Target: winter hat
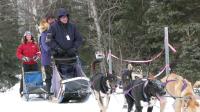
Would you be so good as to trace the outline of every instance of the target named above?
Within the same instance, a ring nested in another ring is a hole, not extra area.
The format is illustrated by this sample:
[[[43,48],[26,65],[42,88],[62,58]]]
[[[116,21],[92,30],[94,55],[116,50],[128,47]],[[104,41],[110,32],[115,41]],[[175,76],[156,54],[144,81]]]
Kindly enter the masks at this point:
[[[46,21],[47,21],[51,18],[55,18],[53,14],[54,13],[47,13],[45,17]]]
[[[24,34],[24,36],[28,35],[32,35],[33,34],[29,31],[26,31]]]
[[[67,16],[69,19],[69,12],[63,8],[59,8],[61,9],[58,9],[57,15],[58,19],[63,16]]]

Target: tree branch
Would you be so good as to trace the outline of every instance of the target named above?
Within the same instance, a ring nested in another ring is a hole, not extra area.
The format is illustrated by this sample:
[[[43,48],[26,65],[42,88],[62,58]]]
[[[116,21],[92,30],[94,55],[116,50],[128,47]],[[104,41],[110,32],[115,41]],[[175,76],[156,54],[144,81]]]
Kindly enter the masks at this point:
[[[102,17],[106,12],[115,8],[120,7],[118,6],[115,6],[111,7],[107,9],[103,10],[103,11],[99,17],[98,21],[99,20],[100,21]]]

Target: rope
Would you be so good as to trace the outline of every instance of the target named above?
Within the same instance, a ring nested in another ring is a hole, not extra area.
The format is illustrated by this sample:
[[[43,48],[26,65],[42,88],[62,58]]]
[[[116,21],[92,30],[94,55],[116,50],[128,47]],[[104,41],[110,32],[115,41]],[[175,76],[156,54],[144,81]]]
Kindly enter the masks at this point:
[[[153,61],[159,57],[160,57],[163,52],[163,49],[161,52],[156,55],[156,56],[151,59],[147,60],[141,60],[137,61],[129,60],[122,59],[114,55],[109,53],[108,55],[111,55],[113,58],[126,62],[131,63],[148,63]],[[109,57],[110,56],[108,56],[108,57]]]
[[[169,67],[168,63],[167,65],[166,63],[165,67],[163,67],[161,71],[153,77],[155,77],[155,78],[159,76],[165,71],[167,67]]]
[[[176,49],[170,44],[168,42],[168,45],[174,53],[176,53]]]
[[[141,60],[137,61],[131,60],[125,60],[118,57],[117,56],[110,53],[108,53],[108,57],[112,57],[119,60],[130,63],[148,63],[153,61],[159,57],[160,57],[163,52],[163,49],[161,52],[156,55],[156,56],[151,59],[147,60]],[[168,42],[168,46],[175,54],[177,52],[175,48],[170,44]],[[107,58],[107,60],[108,60],[108,59]]]

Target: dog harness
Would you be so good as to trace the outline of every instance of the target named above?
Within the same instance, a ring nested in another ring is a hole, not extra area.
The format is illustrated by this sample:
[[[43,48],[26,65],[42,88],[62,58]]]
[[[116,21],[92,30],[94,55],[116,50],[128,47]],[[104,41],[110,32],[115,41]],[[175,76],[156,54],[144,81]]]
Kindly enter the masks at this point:
[[[147,82],[146,80],[143,86],[143,94],[145,101],[149,102],[148,98],[144,90],[148,83],[148,79]]]
[[[185,78],[183,81],[183,85],[181,89],[181,93],[187,86],[187,82],[186,84]]]
[[[182,80],[183,84],[182,88],[181,89],[181,93],[187,86],[187,84],[185,80],[186,79]],[[175,80],[165,80],[167,81],[161,84],[164,86],[166,86],[169,82],[173,82],[178,80],[173,79]]]
[[[134,95],[133,97],[129,92],[134,88],[140,85],[144,84],[144,82],[137,84],[133,86],[127,90],[123,92],[126,96],[126,94],[129,96],[133,99],[134,99]]]
[[[165,80],[167,81],[161,84],[165,87],[169,82],[177,81],[175,79],[173,80]]]

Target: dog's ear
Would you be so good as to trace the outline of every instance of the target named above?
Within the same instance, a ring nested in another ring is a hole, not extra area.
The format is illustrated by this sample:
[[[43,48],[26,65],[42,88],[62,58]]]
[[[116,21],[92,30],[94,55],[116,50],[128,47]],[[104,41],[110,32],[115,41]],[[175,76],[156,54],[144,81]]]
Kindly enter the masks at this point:
[[[127,68],[129,69],[127,70],[133,70],[133,68],[132,64],[128,64]]]

